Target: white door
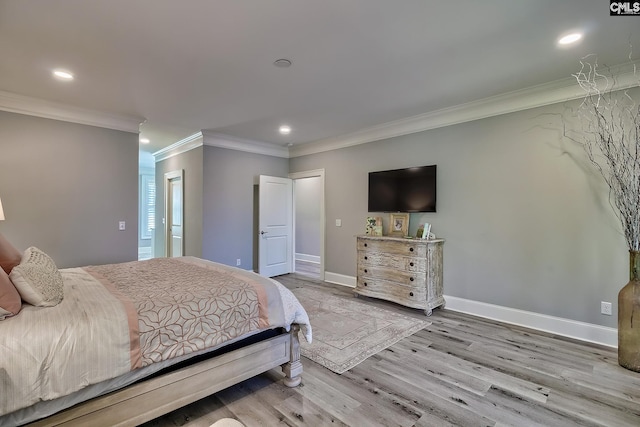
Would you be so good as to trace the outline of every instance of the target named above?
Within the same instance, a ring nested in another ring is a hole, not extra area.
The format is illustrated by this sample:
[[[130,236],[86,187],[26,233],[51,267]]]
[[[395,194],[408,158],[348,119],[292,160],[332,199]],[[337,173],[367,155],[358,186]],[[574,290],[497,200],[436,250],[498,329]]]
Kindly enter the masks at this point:
[[[165,211],[166,243],[166,257],[178,257],[183,256],[184,241],[183,237],[184,229],[183,223],[184,219],[183,202],[183,170],[170,172],[165,174],[165,199],[166,207]]]
[[[293,185],[291,179],[261,175],[259,185],[259,251],[258,270],[261,275],[271,277],[289,273],[293,271]]]

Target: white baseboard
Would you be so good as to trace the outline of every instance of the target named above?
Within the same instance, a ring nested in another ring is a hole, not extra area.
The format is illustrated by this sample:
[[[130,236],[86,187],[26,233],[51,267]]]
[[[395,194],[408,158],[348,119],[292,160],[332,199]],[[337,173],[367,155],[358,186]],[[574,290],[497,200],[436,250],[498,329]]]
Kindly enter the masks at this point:
[[[320,264],[321,259],[320,256],[311,255],[307,254],[296,253],[295,256],[295,260],[298,261],[302,261]]]
[[[460,312],[542,331],[612,347],[617,347],[617,329],[553,316],[506,307],[445,295],[446,309]]]
[[[344,275],[339,274],[326,271],[325,274],[325,281],[331,283],[346,286],[351,288],[355,288],[357,281],[356,277]]]
[[[576,339],[616,348],[618,339],[617,329],[533,312],[445,295],[446,304],[445,309],[455,311],[525,327]],[[355,277],[326,272],[325,281],[354,288],[357,282]]]

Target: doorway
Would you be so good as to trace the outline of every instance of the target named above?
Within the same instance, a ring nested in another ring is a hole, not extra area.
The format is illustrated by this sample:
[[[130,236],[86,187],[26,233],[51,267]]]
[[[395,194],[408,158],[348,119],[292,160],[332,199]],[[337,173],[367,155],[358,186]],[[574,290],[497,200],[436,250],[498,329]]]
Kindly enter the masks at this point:
[[[164,178],[165,202],[165,237],[166,235],[165,254],[168,257],[179,257],[184,255],[184,182],[183,178],[184,170],[178,170],[165,173]]]
[[[322,281],[325,275],[325,205],[324,188],[325,184],[324,169],[289,174],[289,178],[260,176],[260,185],[255,186],[254,199],[257,207],[254,227],[258,240],[254,254],[254,261],[259,274],[269,276],[307,270],[302,263],[311,264],[314,279]],[[314,220],[308,221],[302,219],[300,208],[296,209],[297,199],[303,200],[310,199],[315,211]],[[297,241],[303,241],[309,236],[317,236],[313,247],[307,251]],[[312,192],[305,184],[314,183]],[[271,271],[270,265],[284,270]],[[265,180],[269,180],[274,185],[265,185]],[[296,183],[299,179],[301,184],[296,191]],[[270,225],[274,226],[272,231]]]
[[[294,190],[294,251],[295,273],[318,280],[324,280],[324,254],[325,232],[324,191],[324,169],[289,174],[289,177],[293,180]]]

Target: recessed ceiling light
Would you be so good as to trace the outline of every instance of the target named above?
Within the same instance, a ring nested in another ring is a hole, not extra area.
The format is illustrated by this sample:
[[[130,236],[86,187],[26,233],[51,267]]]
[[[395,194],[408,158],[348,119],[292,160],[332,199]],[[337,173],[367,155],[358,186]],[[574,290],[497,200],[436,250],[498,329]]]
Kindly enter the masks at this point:
[[[74,75],[71,73],[65,70],[58,69],[53,71],[53,75],[57,78],[61,80],[64,80],[69,81],[74,79]]]
[[[287,68],[291,66],[292,64],[292,62],[290,60],[283,58],[281,59],[277,59],[274,63],[275,66],[281,68]]]
[[[139,142],[143,144],[147,144],[151,142],[150,141],[148,138],[141,138],[140,137]]]
[[[287,125],[281,125],[279,129],[280,134],[285,135],[287,135],[291,133],[291,127]]]
[[[577,42],[582,39],[583,35],[582,33],[571,33],[559,38],[557,43],[560,45],[568,45],[573,44]]]

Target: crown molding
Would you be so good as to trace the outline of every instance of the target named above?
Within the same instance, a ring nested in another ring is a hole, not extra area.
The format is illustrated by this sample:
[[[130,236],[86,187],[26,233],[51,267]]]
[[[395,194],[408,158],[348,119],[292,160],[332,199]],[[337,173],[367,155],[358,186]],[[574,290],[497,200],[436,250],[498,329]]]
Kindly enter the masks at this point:
[[[272,144],[253,140],[242,139],[217,132],[202,130],[152,154],[158,162],[185,152],[203,145],[211,146],[240,151],[248,152],[257,154],[288,158],[289,154],[287,148]]]
[[[100,111],[83,108],[26,96],[4,91],[0,91],[0,110],[27,115],[105,128],[135,133],[139,133],[139,125],[145,121],[144,118]]]
[[[277,157],[289,158],[289,152],[288,148],[279,145],[253,140],[244,139],[216,132],[203,130],[202,134],[204,138],[204,145],[217,147],[252,153]]]
[[[325,139],[293,146],[289,150],[289,157],[296,157],[329,151],[438,128],[529,109],[568,101],[585,97],[585,93],[576,82],[574,76],[559,80],[514,91],[468,103],[378,125],[338,137]],[[636,67],[640,66],[640,60],[615,67],[600,67],[601,71],[606,69],[606,74],[616,76],[613,86],[613,90],[622,90],[634,87],[640,86],[640,75],[636,71]]]
[[[153,153],[156,163],[186,152],[203,145],[203,136],[202,132],[197,132],[164,148]]]

